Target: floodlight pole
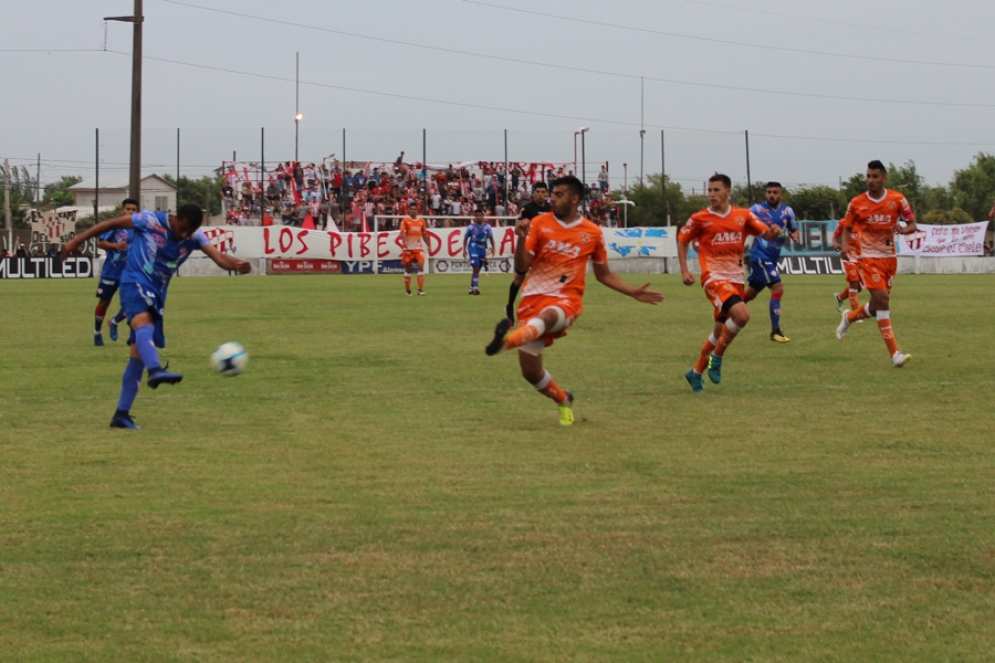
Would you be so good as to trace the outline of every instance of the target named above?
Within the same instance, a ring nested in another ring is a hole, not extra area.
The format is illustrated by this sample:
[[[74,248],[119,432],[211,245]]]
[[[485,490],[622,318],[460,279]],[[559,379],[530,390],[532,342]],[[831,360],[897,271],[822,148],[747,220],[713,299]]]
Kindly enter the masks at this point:
[[[4,160],[4,200],[5,220],[8,232],[8,237],[7,250],[11,252],[13,245],[13,239],[10,200],[10,175],[9,160]]]
[[[95,131],[95,183],[93,205],[94,203],[94,224],[99,223],[98,213],[99,215],[99,127]]]
[[[748,193],[749,202],[752,207],[753,201],[753,194],[751,178],[750,157],[748,129],[745,132],[746,161],[747,169]]]
[[[131,140],[129,197],[140,201],[141,159],[141,144],[142,78],[143,36],[143,0],[134,0],[134,14],[130,16],[105,17],[105,21],[129,22],[133,24],[132,100],[131,125]]]

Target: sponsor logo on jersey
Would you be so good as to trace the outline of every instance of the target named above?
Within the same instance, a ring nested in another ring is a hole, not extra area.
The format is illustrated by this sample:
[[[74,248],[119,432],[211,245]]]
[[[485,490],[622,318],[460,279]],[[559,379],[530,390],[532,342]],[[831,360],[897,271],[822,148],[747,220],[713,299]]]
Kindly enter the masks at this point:
[[[549,252],[568,256],[572,258],[578,258],[580,254],[580,247],[578,246],[567,243],[554,240],[549,240],[545,245],[544,249]]]
[[[715,235],[712,241],[712,245],[743,243],[743,236],[742,232],[720,232]]]

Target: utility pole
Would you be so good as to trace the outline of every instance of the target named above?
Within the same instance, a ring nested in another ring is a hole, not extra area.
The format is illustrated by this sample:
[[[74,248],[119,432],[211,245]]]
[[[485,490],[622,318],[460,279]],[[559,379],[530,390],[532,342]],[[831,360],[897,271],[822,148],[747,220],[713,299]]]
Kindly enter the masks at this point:
[[[181,140],[180,132],[180,128],[177,128],[177,141],[176,164],[176,180],[178,184],[180,177],[180,138]]]
[[[95,224],[99,222],[98,213],[99,215],[99,127],[95,131],[95,189],[93,204],[94,202],[94,222]]]
[[[10,202],[10,175],[9,160],[4,160],[4,186],[5,202],[4,206],[5,212],[5,221],[8,232],[7,250],[13,255],[13,233]]]
[[[129,22],[133,24],[132,98],[131,129],[130,178],[129,197],[140,201],[141,159],[141,143],[142,81],[143,9],[143,0],[134,0],[134,14],[130,16],[105,17],[105,21]]]
[[[423,129],[423,150],[422,169],[423,191],[426,198],[426,204],[427,202],[428,191],[427,164],[427,129]]]
[[[36,207],[40,207],[42,201],[40,183],[40,170],[41,162],[40,153],[38,153],[37,159],[36,182]]]
[[[664,208],[663,212],[664,214],[665,225],[669,226],[669,204],[666,199],[666,184],[665,151],[665,131],[661,129],[661,185],[662,197]]]
[[[299,51],[296,54],[296,67],[295,90],[296,101],[295,104],[295,163],[299,161],[299,125],[302,118],[299,107]]]
[[[748,191],[749,202],[752,207],[753,201],[754,203],[751,177],[750,161],[749,138],[748,130],[745,131],[746,156]]]

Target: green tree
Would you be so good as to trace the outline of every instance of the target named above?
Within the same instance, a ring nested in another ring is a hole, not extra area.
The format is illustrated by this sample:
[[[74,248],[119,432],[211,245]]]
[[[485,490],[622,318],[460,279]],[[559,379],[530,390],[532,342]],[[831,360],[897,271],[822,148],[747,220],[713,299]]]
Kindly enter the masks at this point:
[[[97,223],[118,217],[122,215],[121,207],[119,206],[112,210],[107,210],[100,212],[95,223],[93,214],[77,219],[76,227],[77,233],[88,229]]]
[[[766,186],[766,182],[753,182],[751,187],[748,188],[745,184],[738,183],[734,183],[732,189],[732,204],[742,207],[749,207],[753,204],[765,201]],[[752,197],[749,193],[752,188]]]
[[[635,207],[629,209],[628,222],[630,226],[661,226],[666,225],[666,215],[669,211],[671,225],[677,225],[683,223],[687,218],[685,197],[680,185],[672,182],[667,177],[665,191],[661,186],[661,176],[657,174],[649,176],[645,182],[638,181],[628,192],[628,199],[635,203]],[[616,198],[621,196],[616,192]]]
[[[221,214],[221,195],[222,179],[219,174],[213,178],[206,176],[197,180],[182,176],[178,180],[170,174],[164,174],[164,179],[178,186],[177,197],[177,206],[192,203],[209,210],[210,216]]]
[[[956,206],[965,211],[974,220],[981,220],[986,219],[995,199],[995,155],[982,153],[976,155],[971,164],[965,169],[955,171],[953,179],[950,186]]]
[[[814,186],[807,186],[785,192],[784,202],[793,208],[797,219],[802,220],[815,220],[838,219],[845,213],[847,202],[845,195],[832,186],[816,185]]]
[[[866,173],[856,173],[848,179],[844,181],[842,189],[843,196],[848,204],[850,200],[866,192],[867,190],[866,177]]]
[[[962,224],[972,223],[974,220],[971,215],[959,208],[951,210],[941,210],[935,209],[927,212],[921,217],[921,222],[927,224],[939,225]]]
[[[910,160],[905,165],[896,167],[893,163],[888,163],[887,188],[895,190],[903,194],[912,206],[914,211],[918,213],[924,212],[924,197],[925,181],[923,177],[918,174],[914,161]]]
[[[73,205],[75,201],[73,194],[69,190],[70,187],[82,181],[82,178],[75,176],[63,176],[60,181],[48,184],[44,188],[44,192],[43,203],[56,207]]]

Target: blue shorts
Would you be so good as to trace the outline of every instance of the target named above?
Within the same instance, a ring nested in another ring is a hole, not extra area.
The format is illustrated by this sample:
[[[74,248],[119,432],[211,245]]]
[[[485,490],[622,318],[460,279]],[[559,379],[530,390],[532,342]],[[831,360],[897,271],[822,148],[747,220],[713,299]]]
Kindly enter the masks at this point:
[[[156,347],[161,348],[166,347],[163,323],[164,297],[157,292],[135,283],[122,283],[120,290],[120,298],[122,307],[126,314],[126,318],[129,325],[134,317],[142,313],[149,312],[152,316],[155,328],[153,339]],[[136,335],[134,330],[132,329],[128,339],[128,346],[136,343]]]
[[[469,253],[469,262],[470,266],[475,268],[484,266],[487,261],[486,254],[477,254]]]
[[[754,290],[761,291],[765,288],[773,286],[781,282],[781,279],[776,262],[762,260],[751,261],[751,274],[747,285]]]
[[[118,290],[120,285],[120,279],[109,279],[101,277],[95,297],[102,301],[111,301]]]

